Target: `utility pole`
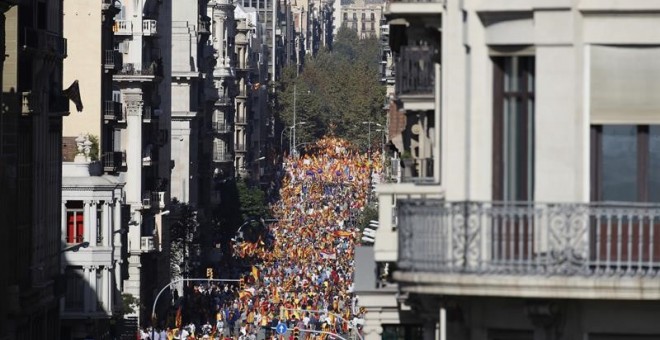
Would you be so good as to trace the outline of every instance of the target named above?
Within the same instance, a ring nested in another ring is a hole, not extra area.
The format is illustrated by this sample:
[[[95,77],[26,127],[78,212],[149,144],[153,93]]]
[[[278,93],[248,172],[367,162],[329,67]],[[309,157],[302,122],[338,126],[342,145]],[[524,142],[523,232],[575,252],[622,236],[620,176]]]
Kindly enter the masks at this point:
[[[293,111],[293,115],[292,136],[292,147],[290,151],[291,152],[296,153],[295,149],[296,141],[296,111],[297,91],[297,84],[294,84],[294,92]]]

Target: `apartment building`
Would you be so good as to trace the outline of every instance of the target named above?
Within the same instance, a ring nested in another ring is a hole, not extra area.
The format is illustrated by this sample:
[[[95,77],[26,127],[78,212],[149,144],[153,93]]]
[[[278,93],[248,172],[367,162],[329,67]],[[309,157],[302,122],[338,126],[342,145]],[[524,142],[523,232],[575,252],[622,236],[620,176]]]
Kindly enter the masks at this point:
[[[114,16],[120,12],[119,4],[109,1],[63,0],[63,31],[68,43],[69,55],[63,66],[63,76],[65,83],[79,81],[85,105],[80,112],[64,118],[63,123],[62,159],[63,167],[61,213],[61,241],[67,249],[77,250],[61,253],[61,272],[66,283],[66,291],[60,302],[61,334],[62,339],[81,338],[92,336],[103,340],[118,330],[111,327],[121,309],[121,293],[123,288],[122,263],[121,255],[127,248],[122,248],[121,231],[128,231],[128,226],[122,222],[122,212],[125,180],[119,174],[126,169],[125,152],[119,148],[116,140],[125,122],[123,107],[113,95],[113,77],[122,67],[121,53],[114,49],[113,38]]]
[[[384,2],[380,1],[356,0],[344,5],[343,3],[341,6],[341,12],[339,18],[339,26],[346,26],[357,32],[359,38],[375,37],[379,39],[381,31],[381,22]]]
[[[170,96],[171,87],[169,83],[162,84],[163,79],[170,79],[170,69],[163,66],[169,55],[161,52],[171,45],[170,27],[171,3],[167,1],[139,0],[119,3],[120,10],[115,16],[113,28],[113,46],[121,54],[122,66],[112,77],[112,99],[120,103],[123,111],[123,120],[114,142],[114,150],[125,152],[125,170],[120,174],[124,181],[125,203],[131,208],[127,212],[128,227],[127,244],[127,276],[123,283],[123,291],[138,299],[143,306],[150,306],[157,291],[169,282],[168,247],[164,244],[168,236],[167,206],[169,199],[171,161],[169,148],[171,120],[171,108],[163,101]],[[151,315],[145,307],[138,316],[139,322],[145,324]]]
[[[62,62],[67,57],[66,41],[62,36],[62,1],[25,0],[25,1],[0,1],[0,11],[2,74],[2,113],[0,117],[0,186],[3,192],[0,198],[0,217],[3,221],[0,230],[0,257],[3,273],[0,277],[0,292],[3,302],[0,307],[0,339],[27,339],[42,338],[59,339],[59,298],[63,293],[63,281],[60,272],[60,256],[63,246],[60,242],[60,230],[57,226],[61,218],[61,178],[62,174],[61,155],[62,117],[69,114],[69,100],[62,89],[70,84],[64,84],[62,76]]]
[[[61,233],[68,250],[85,244],[75,251],[62,252],[62,268],[66,281],[66,292],[61,301],[61,339],[76,339],[91,336],[98,339],[109,339],[118,333],[117,321],[122,305],[121,293],[122,287],[122,262],[126,248],[122,246],[122,237],[128,229],[123,225],[122,214],[125,183],[117,176],[103,173],[103,167],[100,161],[92,161],[90,154],[92,144],[87,136],[80,136],[72,140],[65,138],[63,150],[62,213]]]
[[[657,34],[659,4],[647,1],[508,1],[445,1],[428,2],[398,1],[389,3],[385,12],[390,24],[390,43],[395,59],[397,108],[405,113],[408,123],[403,131],[402,156],[407,169],[402,183],[378,186],[380,224],[372,252],[381,277],[397,286],[390,293],[374,284],[358,293],[368,309],[364,338],[449,339],[649,339],[660,336],[660,327],[652,321],[659,316],[657,228],[658,210],[656,171],[660,107],[655,94],[660,83],[658,58],[660,39]]]
[[[203,123],[209,133],[203,158],[211,160],[209,167],[212,171],[204,188],[209,188],[208,196],[212,204],[220,204],[220,191],[210,184],[212,179],[224,179],[234,177],[236,168],[234,164],[242,158],[235,151],[235,138],[233,126],[243,125],[247,123],[242,117],[235,116],[235,109],[243,110],[239,101],[234,100],[237,94],[234,45],[235,47],[235,36],[234,5],[229,1],[212,1],[207,4],[205,15],[210,19],[211,26],[209,40],[203,47],[203,51],[206,79],[204,83],[204,90],[207,112],[211,113],[206,116]]]

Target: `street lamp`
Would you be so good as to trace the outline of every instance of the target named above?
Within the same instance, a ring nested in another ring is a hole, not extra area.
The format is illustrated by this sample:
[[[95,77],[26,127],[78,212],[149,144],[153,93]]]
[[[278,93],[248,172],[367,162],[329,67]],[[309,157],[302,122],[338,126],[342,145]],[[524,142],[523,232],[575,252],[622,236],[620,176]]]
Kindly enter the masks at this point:
[[[291,141],[290,145],[291,143],[290,151],[295,154],[297,154],[296,147],[296,131],[295,133],[296,126],[301,125],[305,125],[308,123],[303,121],[304,122],[299,122],[292,125],[290,128],[292,131],[291,135],[292,135]]]
[[[85,241],[86,242],[83,242],[69,246],[60,250],[60,253],[65,253],[63,252],[71,251],[76,252],[82,248],[86,248],[90,246],[89,242]]]
[[[373,124],[379,127],[384,127],[380,124],[372,121],[363,121],[362,124],[367,125],[368,125],[368,150],[369,160],[371,160],[371,125]]]

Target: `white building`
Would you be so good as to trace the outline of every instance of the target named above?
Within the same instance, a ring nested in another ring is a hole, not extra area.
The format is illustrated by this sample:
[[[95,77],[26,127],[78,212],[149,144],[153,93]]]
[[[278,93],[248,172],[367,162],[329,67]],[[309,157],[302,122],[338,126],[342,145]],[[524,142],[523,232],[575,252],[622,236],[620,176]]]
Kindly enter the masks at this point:
[[[660,48],[658,3],[647,1],[450,0],[430,2],[391,2],[385,11],[390,23],[390,44],[396,60],[396,101],[409,122],[403,132],[403,155],[407,155],[405,183],[378,186],[380,222],[374,247],[374,258],[379,267],[393,268],[392,279],[398,283],[397,294],[368,307],[365,338],[374,339],[408,332],[410,340],[423,329],[423,339],[643,339],[660,337],[660,327],[652,321],[660,317],[657,271],[659,261],[656,223],[659,218],[657,176],[660,104],[655,98],[660,84]],[[386,317],[377,310],[395,307],[398,312],[409,308],[417,319]],[[372,287],[373,294],[386,292]]]
[[[235,151],[244,153],[245,144],[234,146],[235,139],[233,126],[245,125],[247,121],[245,116],[234,115],[236,111],[245,114],[244,101],[240,100],[233,102],[237,94],[235,83],[236,76],[234,47],[235,39],[234,5],[227,0],[209,1],[206,10],[206,16],[210,18],[211,26],[210,36],[208,42],[203,49],[204,57],[207,65],[212,65],[205,69],[206,77],[204,90],[205,98],[210,104],[209,110],[211,114],[205,119],[205,124],[212,127],[210,149],[212,171],[218,177],[233,177],[237,164],[244,156],[234,155]],[[219,203],[219,193],[214,191],[211,195],[213,203]]]
[[[103,174],[101,162],[91,162],[84,152],[77,155],[74,162],[63,162],[62,197],[62,218],[61,227],[62,243],[64,248],[73,247],[85,242],[88,246],[75,251],[64,251],[61,255],[62,270],[66,279],[66,292],[60,304],[60,319],[66,335],[71,338],[80,338],[90,335],[103,339],[109,335],[110,320],[115,312],[120,312],[122,283],[121,267],[123,250],[121,241],[122,227],[123,182],[116,176]],[[89,139],[80,136],[77,141],[79,150],[83,150],[83,143]]]

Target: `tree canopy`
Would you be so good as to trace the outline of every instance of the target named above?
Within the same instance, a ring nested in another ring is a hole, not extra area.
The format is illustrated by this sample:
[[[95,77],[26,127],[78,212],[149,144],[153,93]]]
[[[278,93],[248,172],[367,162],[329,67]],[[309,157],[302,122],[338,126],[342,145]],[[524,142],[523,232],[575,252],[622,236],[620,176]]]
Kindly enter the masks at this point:
[[[295,65],[285,69],[278,90],[278,101],[280,117],[285,127],[291,126],[293,121],[294,91],[295,84],[296,122],[306,122],[307,124],[296,129],[297,143],[310,142],[314,139],[326,135],[334,135],[362,145],[367,143],[367,126],[361,122],[368,121],[384,124],[385,116],[382,108],[385,96],[385,87],[380,83],[379,66],[379,43],[376,38],[358,39],[356,31],[344,26],[339,29],[332,51],[326,50],[321,51],[314,57],[307,57],[302,72],[296,77]]]

